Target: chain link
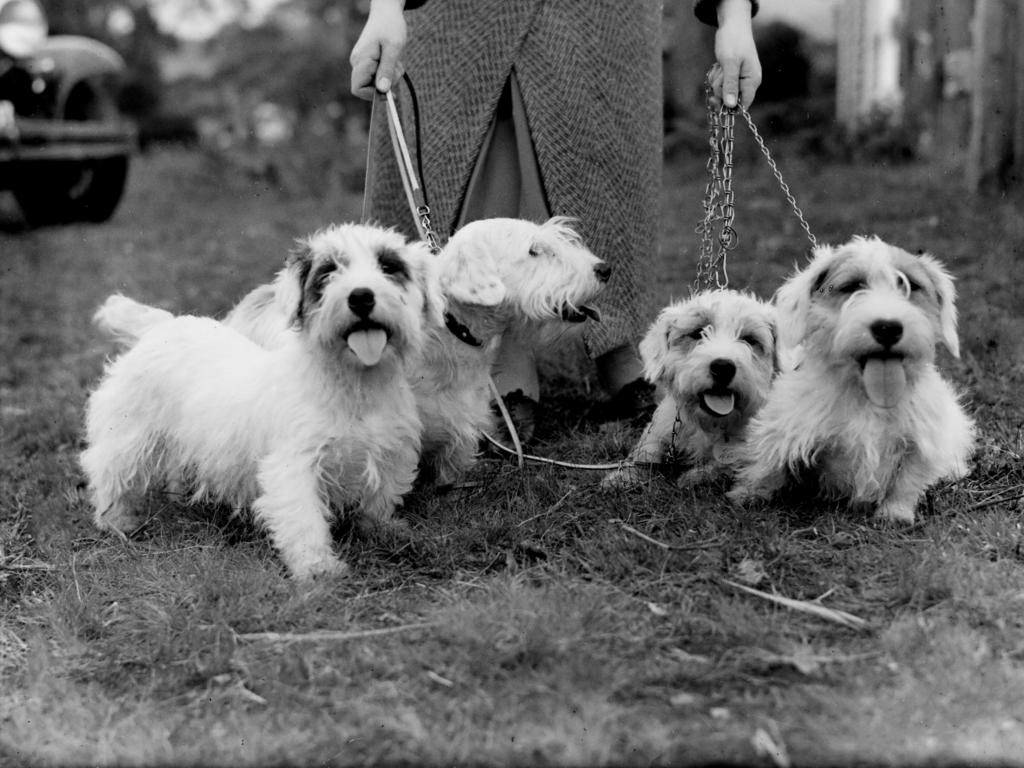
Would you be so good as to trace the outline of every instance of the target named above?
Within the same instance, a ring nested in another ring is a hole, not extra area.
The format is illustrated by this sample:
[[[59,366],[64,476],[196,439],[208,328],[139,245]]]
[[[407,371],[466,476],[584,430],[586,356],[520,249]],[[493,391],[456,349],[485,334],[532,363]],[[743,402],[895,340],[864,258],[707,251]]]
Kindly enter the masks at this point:
[[[430,209],[428,205],[422,204],[415,209],[419,219],[421,231],[431,253],[436,256],[442,250],[436,234],[432,227],[430,216]]]
[[[732,181],[735,113],[729,110],[715,108],[709,77],[705,84],[709,132],[709,156],[706,167],[708,177],[704,198],[704,219],[696,230],[701,236],[701,245],[696,278],[693,288],[697,292],[715,287],[724,288],[728,286],[727,253],[738,245],[738,235],[733,225],[735,214],[734,196]],[[716,236],[716,222],[722,222]]]
[[[708,177],[704,198],[704,218],[696,229],[700,236],[700,251],[697,268],[697,275],[693,287],[696,292],[713,288],[727,288],[729,281],[727,263],[728,252],[736,248],[740,239],[734,226],[735,210],[733,183],[733,161],[735,117],[737,112],[742,114],[759,148],[813,248],[817,248],[817,241],[811,229],[747,109],[741,104],[734,108],[716,107],[709,72],[705,87],[709,133],[709,156],[706,166]]]
[[[806,234],[812,248],[817,248],[817,241],[811,230],[809,225],[795,199],[770,153],[764,140],[757,129],[750,114],[741,104],[738,108],[743,115],[753,136],[780,186],[782,191]]]

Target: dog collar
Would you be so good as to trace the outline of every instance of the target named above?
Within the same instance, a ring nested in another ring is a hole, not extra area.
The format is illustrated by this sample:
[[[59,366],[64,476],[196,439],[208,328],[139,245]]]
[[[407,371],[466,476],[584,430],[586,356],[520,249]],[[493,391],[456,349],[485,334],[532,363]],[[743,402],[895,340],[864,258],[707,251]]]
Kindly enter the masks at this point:
[[[448,330],[459,340],[471,346],[477,347],[482,346],[482,342],[474,336],[467,326],[459,321],[450,312],[446,312],[444,316],[445,324]]]

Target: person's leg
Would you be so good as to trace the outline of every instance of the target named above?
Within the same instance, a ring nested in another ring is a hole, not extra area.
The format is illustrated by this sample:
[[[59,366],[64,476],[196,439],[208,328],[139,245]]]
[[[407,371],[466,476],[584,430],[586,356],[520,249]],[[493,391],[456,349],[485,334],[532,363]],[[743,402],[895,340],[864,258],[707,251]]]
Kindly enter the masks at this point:
[[[626,386],[643,377],[643,366],[635,347],[630,344],[624,344],[596,357],[595,362],[599,383],[608,394],[614,396]]]

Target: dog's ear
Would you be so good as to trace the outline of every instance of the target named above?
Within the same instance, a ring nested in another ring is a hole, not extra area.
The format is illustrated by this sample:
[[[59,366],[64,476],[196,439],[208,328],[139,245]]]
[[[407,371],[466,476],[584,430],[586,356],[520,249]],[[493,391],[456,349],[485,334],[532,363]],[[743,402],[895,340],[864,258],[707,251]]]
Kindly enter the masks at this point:
[[[440,261],[440,288],[450,300],[481,306],[498,306],[506,297],[506,288],[501,279],[492,255],[488,249],[470,239],[460,239],[456,236],[447,245],[438,257]]]
[[[671,329],[670,319],[667,312],[663,310],[651,326],[641,341],[638,348],[644,367],[644,376],[650,383],[658,383],[666,375],[666,361],[669,350],[669,336]]]
[[[956,293],[953,278],[941,263],[933,257],[927,254],[920,254],[915,257],[923,267],[935,290],[939,307],[939,327],[942,339],[946,347],[954,357],[959,358],[959,348],[957,310],[955,305]]]
[[[806,321],[814,293],[820,288],[832,267],[835,250],[828,246],[818,246],[812,251],[813,259],[803,270],[798,271],[785,282],[775,293],[773,301],[778,313],[777,320],[778,338],[780,343],[793,348],[802,342],[808,330]]]
[[[285,267],[279,275],[277,280],[278,292],[278,301],[286,308],[289,315],[289,325],[298,328],[303,326],[307,312],[306,285],[312,268],[313,260],[312,251],[307,241],[299,241],[293,251],[289,253],[285,263]]]

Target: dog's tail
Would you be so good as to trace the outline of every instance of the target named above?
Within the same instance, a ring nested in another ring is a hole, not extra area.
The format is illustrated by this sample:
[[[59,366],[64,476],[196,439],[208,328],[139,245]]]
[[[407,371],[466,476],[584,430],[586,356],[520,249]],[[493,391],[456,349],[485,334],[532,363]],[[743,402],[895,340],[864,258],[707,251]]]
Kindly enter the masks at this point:
[[[168,311],[140,303],[120,294],[114,294],[107,298],[94,315],[93,320],[96,325],[118,343],[126,347],[131,347],[150,329],[174,319],[174,315]]]

